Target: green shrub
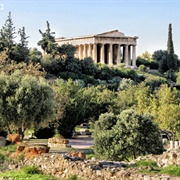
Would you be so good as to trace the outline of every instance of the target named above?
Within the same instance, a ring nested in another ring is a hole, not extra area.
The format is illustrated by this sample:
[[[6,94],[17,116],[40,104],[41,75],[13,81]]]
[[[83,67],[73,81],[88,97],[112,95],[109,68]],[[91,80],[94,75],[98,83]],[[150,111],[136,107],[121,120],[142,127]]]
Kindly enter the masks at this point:
[[[159,87],[163,84],[167,84],[167,80],[165,78],[151,75],[146,75],[145,81],[144,81],[146,85],[146,86],[150,86],[151,88],[152,89],[156,89],[154,88]]]
[[[95,122],[95,126],[96,130],[109,130],[116,124],[117,120],[116,116],[112,113],[103,113],[105,114],[101,114],[99,117],[98,121]]]
[[[95,154],[93,150],[89,150],[88,152],[85,152],[86,156],[86,159],[92,159],[90,158],[95,157]]]
[[[32,166],[25,166],[25,168],[24,166],[22,170],[27,174],[42,174],[42,170],[41,172],[37,167],[34,166],[30,167]]]
[[[82,71],[83,74],[91,75],[94,76],[95,75],[97,71],[97,67],[95,66],[94,62],[91,57],[85,57],[87,58],[83,58],[85,59],[81,61]]]
[[[114,74],[114,70],[105,64],[102,64],[98,63],[97,65],[96,63],[97,69],[97,71],[95,75],[93,76],[97,79],[106,80],[109,80],[113,78]]]
[[[121,114],[116,118],[118,119],[115,125],[110,129],[99,128],[95,129],[93,134],[94,140],[94,151],[98,158],[103,159],[120,161],[118,160],[126,160],[131,157],[135,159],[137,156],[142,155],[153,153],[154,154],[159,154],[163,152],[163,147],[162,142],[160,138],[160,134],[157,125],[152,122],[152,118],[144,115],[138,114],[135,110],[129,109],[130,110],[125,110],[121,112]]]
[[[8,133],[6,132],[8,131],[2,130],[0,128],[0,136],[2,136],[6,138]]]
[[[131,69],[126,69],[119,68],[115,69],[115,74],[116,76],[120,76],[122,78],[129,78],[133,80],[137,80],[138,78],[138,76],[135,70]]]
[[[159,69],[159,63],[153,60],[149,61],[144,59],[140,57],[138,57],[136,61],[136,64],[137,66],[144,65],[147,67],[149,67],[151,69]]]
[[[147,71],[146,70],[146,66],[145,65],[141,65],[138,67],[138,71],[143,72]]]
[[[0,153],[4,153],[15,152],[17,147],[17,145],[15,145],[9,144],[11,145],[7,145],[0,148]]]
[[[76,175],[72,175],[65,180],[78,180],[78,177]]]
[[[169,166],[164,168],[160,171],[162,174],[167,174],[173,176],[180,176],[180,166],[172,165]]]
[[[127,79],[128,78],[123,78],[120,82],[119,84],[118,91],[122,90],[126,90],[125,89],[130,87],[130,86],[134,84],[134,81],[133,80],[129,78]]]
[[[139,160],[141,161],[137,161],[135,165],[137,167],[143,167],[148,166],[157,167],[157,163],[153,161],[149,160]]]
[[[0,153],[0,163],[3,163],[5,159],[5,155]]]
[[[35,130],[34,135],[39,139],[47,139],[53,137],[55,134],[55,129],[52,127],[44,127],[46,128],[41,128],[37,130]]]

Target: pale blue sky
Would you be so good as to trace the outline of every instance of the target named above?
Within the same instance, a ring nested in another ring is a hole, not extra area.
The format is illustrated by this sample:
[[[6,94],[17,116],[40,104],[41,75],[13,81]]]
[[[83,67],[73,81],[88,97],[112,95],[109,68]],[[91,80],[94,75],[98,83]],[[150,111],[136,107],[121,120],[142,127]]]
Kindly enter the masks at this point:
[[[29,47],[37,47],[37,43],[41,38],[38,30],[41,29],[43,32],[46,28],[46,21],[49,21],[52,30],[56,33],[55,37],[67,37],[67,38],[79,36],[95,34],[113,30],[118,30],[128,36],[138,36],[137,55],[141,55],[146,50],[152,53],[157,50],[161,49],[165,50],[167,47],[168,25],[172,22],[173,38],[175,52],[180,58],[180,0],[50,0],[0,0],[0,27],[2,26],[7,18],[9,11],[11,11],[13,21],[17,31],[20,28],[24,26],[26,30],[26,34],[30,36],[29,41]]]

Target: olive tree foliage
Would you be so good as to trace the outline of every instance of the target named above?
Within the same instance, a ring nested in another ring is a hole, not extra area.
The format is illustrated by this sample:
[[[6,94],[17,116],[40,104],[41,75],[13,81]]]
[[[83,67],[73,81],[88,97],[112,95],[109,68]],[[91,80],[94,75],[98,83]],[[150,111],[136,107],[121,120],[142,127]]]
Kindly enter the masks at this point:
[[[55,98],[57,106],[56,119],[55,121],[59,134],[67,138],[70,138],[74,129],[76,125],[79,125],[84,122],[85,118],[85,115],[89,107],[89,101],[90,103],[89,95],[85,95],[84,93],[85,89],[81,87],[78,83],[74,82],[70,79],[66,82],[64,80],[60,79],[55,82],[55,83],[53,88],[56,94]]]
[[[128,78],[122,78],[122,79],[119,84],[118,91],[127,89],[129,87],[134,84],[134,81],[132,79]]]
[[[86,114],[86,119],[91,119],[91,121],[95,121],[98,120],[99,117],[102,113],[113,112],[115,108],[116,109],[115,105],[116,99],[116,93],[108,89],[104,86],[98,86],[96,87],[92,86],[88,88],[87,88],[84,93],[87,97],[90,97],[89,103],[90,103],[88,110]]]
[[[161,85],[160,89],[156,90],[153,95],[152,98],[150,105],[151,108],[149,109],[150,114],[154,117],[154,121],[159,124],[159,127],[163,130],[168,130],[172,132],[173,136],[173,140],[175,140],[177,137],[179,140],[180,136],[179,132],[180,128],[180,98],[179,93],[175,88],[171,89],[171,88],[164,84],[165,85]]]
[[[54,94],[50,86],[46,82],[43,78],[37,78],[33,76],[29,75],[23,75],[18,71],[11,75],[7,75],[1,72],[0,79],[0,102],[1,106],[0,111],[0,124],[6,128],[10,134],[15,130],[20,129],[22,130],[22,136],[24,136],[24,132],[29,128],[32,128],[37,125],[48,120],[53,117],[55,107],[54,100]]]
[[[108,113],[101,114],[99,117],[98,121],[95,122],[95,126],[97,130],[109,130],[115,125],[117,121],[117,118],[113,113],[109,112],[111,113],[106,112]]]
[[[25,75],[26,74],[32,75],[37,77],[41,76],[45,76],[46,73],[40,64],[38,63],[29,62],[29,63],[22,62],[18,63],[14,61],[7,61],[8,57],[7,52],[7,50],[0,52],[0,73],[4,72],[5,74],[9,75],[13,74],[17,70],[21,72],[21,74]]]
[[[117,116],[117,122],[111,129],[107,129],[95,127],[94,138],[94,150],[97,156],[102,159],[115,160],[128,160],[129,157],[135,158],[139,155],[143,155],[152,153],[157,154],[162,153],[163,149],[162,142],[160,138],[159,130],[156,124],[154,124],[150,116],[140,115],[135,111],[131,109],[128,110],[124,110],[121,114]],[[96,122],[96,126],[99,124]]]

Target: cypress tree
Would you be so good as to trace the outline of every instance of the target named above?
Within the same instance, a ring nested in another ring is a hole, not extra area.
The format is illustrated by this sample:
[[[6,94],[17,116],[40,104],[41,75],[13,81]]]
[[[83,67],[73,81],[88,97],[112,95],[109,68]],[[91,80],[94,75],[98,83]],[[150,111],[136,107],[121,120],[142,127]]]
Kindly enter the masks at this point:
[[[4,43],[4,44],[7,49],[8,55],[9,57],[10,52],[11,52],[14,45],[15,45],[15,41],[16,35],[15,37],[16,32],[15,31],[15,27],[13,26],[13,22],[11,16],[11,12],[9,12],[9,15],[6,21],[5,22],[4,27],[3,25],[0,33],[1,35],[1,42]]]
[[[172,27],[170,23],[169,25],[168,37],[167,50],[167,64],[170,71],[176,70],[177,68],[177,61],[175,57],[174,56],[174,49],[172,37]]]

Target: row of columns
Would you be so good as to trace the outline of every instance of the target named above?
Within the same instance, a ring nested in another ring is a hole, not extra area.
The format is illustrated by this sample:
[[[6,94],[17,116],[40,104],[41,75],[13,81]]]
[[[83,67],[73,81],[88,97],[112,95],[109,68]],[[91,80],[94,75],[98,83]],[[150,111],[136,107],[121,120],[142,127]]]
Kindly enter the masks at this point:
[[[101,62],[99,63],[106,64],[104,63],[111,65],[119,64],[123,58],[126,67],[127,67],[131,66],[136,67],[136,47],[135,45],[131,45],[111,44],[84,44],[86,45],[81,45],[77,46],[76,53],[76,57],[82,59],[86,57],[91,57],[94,61],[96,63]],[[121,52],[121,47],[123,47],[123,49]],[[132,58],[132,63],[131,64],[131,60]],[[132,57],[131,56],[132,54]]]

